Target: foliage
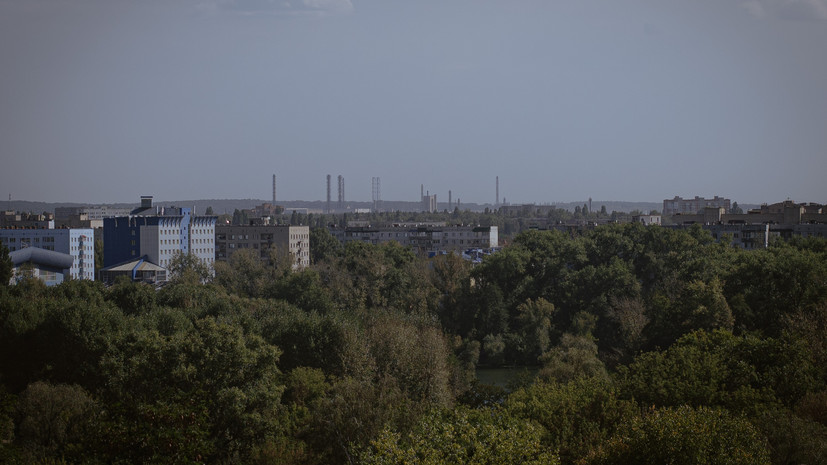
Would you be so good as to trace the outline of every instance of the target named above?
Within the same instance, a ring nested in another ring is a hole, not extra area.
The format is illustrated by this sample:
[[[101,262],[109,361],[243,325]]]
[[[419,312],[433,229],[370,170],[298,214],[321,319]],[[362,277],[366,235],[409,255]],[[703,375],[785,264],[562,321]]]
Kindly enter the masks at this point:
[[[205,264],[195,255],[191,253],[185,254],[177,250],[173,256],[168,267],[170,275],[170,281],[174,283],[202,283],[206,282],[211,278],[213,273],[211,267]]]
[[[606,379],[592,378],[579,378],[567,384],[540,382],[517,391],[510,396],[506,403],[506,410],[516,417],[530,419],[542,425],[546,430],[543,441],[551,450],[559,450],[562,463],[572,463],[607,440],[614,433],[621,422],[635,415],[637,411],[636,403],[620,399],[616,389]]]
[[[412,464],[435,465],[486,463],[492,465],[517,463],[526,464],[558,464],[558,459],[541,445],[542,428],[530,422],[517,419],[500,410],[458,408],[451,411],[435,411],[423,417],[409,434],[402,435],[386,428],[362,456],[362,463],[369,465]]]
[[[645,405],[668,406],[688,405],[695,406],[721,406],[737,411],[754,411],[769,407],[778,402],[792,406],[807,393],[821,389],[825,382],[819,379],[818,371],[802,341],[794,339],[760,339],[753,336],[737,337],[726,331],[705,332],[701,331],[683,337],[667,351],[643,353],[631,364],[618,370],[618,380],[625,393]]]
[[[12,279],[13,273],[13,265],[9,257],[9,251],[7,247],[0,240],[0,287],[7,287]]]
[[[341,243],[332,235],[327,227],[312,227],[310,230],[310,238],[311,264],[317,264],[327,260],[331,260],[335,258],[341,253],[342,249]]]
[[[823,463],[827,457],[827,428],[824,424],[796,415],[792,411],[783,409],[776,409],[763,412],[753,421],[759,431],[767,438],[772,464],[812,464]]]
[[[570,334],[564,334],[558,346],[545,353],[541,359],[543,366],[538,375],[539,378],[561,382],[565,383],[578,378],[591,378],[608,379],[608,374],[604,364],[598,357],[597,345],[587,336],[577,336]]]
[[[83,451],[83,446],[92,430],[93,423],[99,412],[99,407],[82,388],[76,385],[51,385],[40,380],[28,386],[20,395],[17,404],[16,420],[17,426],[17,438],[35,457],[59,456],[79,458]]]
[[[583,463],[590,465],[606,464],[619,465],[673,464],[678,465],[758,465],[770,463],[765,440],[746,419],[730,415],[725,410],[704,408],[684,407],[657,409],[635,418],[620,427],[608,443],[586,459]]]
[[[475,266],[452,254],[425,259],[396,243],[375,245],[352,242],[341,248],[322,228],[312,233],[321,247],[310,268],[296,271],[278,250],[239,252],[212,272],[191,256],[177,256],[174,280],[159,289],[125,280],[107,288],[100,283],[70,280],[52,288],[33,278],[0,288],[0,463],[335,463],[503,463],[542,461],[565,464],[660,460],[664,463],[744,463],[751,453],[755,463],[821,463],[827,446],[827,240],[810,239],[775,243],[767,250],[744,251],[716,242],[699,227],[684,230],[616,224],[575,233],[532,230],[508,239],[510,245]],[[532,366],[540,376],[503,389],[480,384],[473,376],[478,364]],[[452,221],[517,228],[520,220],[490,212],[476,215],[456,209]],[[328,215],[296,215],[295,220],[320,227],[334,220]],[[402,221],[429,216],[387,212],[365,216]],[[580,208],[583,219],[605,215]],[[732,446],[732,455],[721,456],[724,442]],[[667,454],[683,446],[687,452],[679,457]]]

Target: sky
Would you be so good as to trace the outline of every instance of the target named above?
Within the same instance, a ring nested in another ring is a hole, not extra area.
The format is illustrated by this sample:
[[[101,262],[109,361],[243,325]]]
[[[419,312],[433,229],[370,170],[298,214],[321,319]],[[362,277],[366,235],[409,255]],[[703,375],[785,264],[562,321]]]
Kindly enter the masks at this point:
[[[785,201],[827,203],[827,0],[0,0],[0,199],[96,203],[137,202],[140,195],[153,195],[156,200],[272,198],[272,174],[277,175],[277,200],[325,200],[327,174],[333,177],[332,196],[337,201],[336,176],[344,176],[346,201],[371,201],[371,178],[380,177],[382,200],[419,200],[420,185],[444,203],[451,189],[454,202],[495,203],[498,176],[500,199],[512,204],[568,202],[587,199],[659,202],[666,198],[722,195],[743,204]]]

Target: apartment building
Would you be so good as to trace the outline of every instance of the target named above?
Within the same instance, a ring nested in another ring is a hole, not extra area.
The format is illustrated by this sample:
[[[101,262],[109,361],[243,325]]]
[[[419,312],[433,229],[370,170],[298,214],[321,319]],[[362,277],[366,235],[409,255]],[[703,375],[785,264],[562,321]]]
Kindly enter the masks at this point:
[[[271,251],[275,250],[280,254],[289,254],[293,260],[293,267],[297,269],[308,267],[310,263],[310,235],[308,226],[253,224],[255,225],[218,225],[215,229],[215,258],[219,261],[227,261],[237,250],[248,249],[255,250],[262,260],[269,260]]]

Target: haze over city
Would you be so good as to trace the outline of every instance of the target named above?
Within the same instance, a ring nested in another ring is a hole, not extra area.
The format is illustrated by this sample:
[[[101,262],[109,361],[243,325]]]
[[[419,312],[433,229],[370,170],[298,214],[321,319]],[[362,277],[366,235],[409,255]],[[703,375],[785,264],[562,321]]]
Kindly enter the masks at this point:
[[[495,177],[499,175],[500,195],[512,203],[574,201],[587,198],[655,202],[675,196],[724,196],[742,203],[827,201],[827,0],[507,1],[269,0],[0,0],[0,195],[26,200],[99,203],[132,202],[144,193],[161,200],[208,198],[271,198],[271,174],[277,175],[279,199],[323,200],[326,174],[347,179],[347,200],[370,201],[372,176],[381,177],[382,199],[419,200],[420,184],[445,202],[448,190],[465,202],[494,203]]]

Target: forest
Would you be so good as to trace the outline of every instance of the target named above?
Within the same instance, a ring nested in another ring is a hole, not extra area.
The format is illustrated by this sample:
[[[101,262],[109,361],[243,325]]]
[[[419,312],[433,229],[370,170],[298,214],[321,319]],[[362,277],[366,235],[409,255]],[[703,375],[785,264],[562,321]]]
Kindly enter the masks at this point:
[[[821,464],[827,462],[827,239],[774,240],[767,249],[744,251],[716,241],[701,228],[681,230],[616,223],[577,234],[530,230],[515,236],[506,247],[474,267],[453,254],[424,259],[395,243],[378,246],[355,242],[341,246],[324,227],[311,229],[312,267],[295,271],[275,250],[269,263],[243,251],[209,271],[189,256],[177,257],[171,282],[160,288],[124,281],[109,287],[90,281],[68,281],[52,288],[30,279],[9,287],[7,251],[0,258],[0,462],[14,464],[163,464],[579,464]],[[506,388],[480,383],[474,374],[479,367],[530,367]]]

